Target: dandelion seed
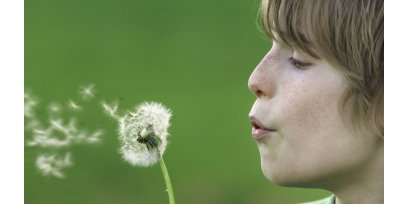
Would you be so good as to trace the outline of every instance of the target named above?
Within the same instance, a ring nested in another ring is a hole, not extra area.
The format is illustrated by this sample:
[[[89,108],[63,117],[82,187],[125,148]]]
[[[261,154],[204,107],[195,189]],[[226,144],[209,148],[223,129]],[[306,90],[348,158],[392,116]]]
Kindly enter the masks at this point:
[[[48,111],[50,115],[50,117],[55,117],[59,115],[61,113],[62,109],[61,105],[57,103],[51,103],[48,107]]]
[[[75,142],[77,143],[94,144],[98,143],[102,139],[100,139],[103,134],[103,131],[101,130],[97,130],[90,134],[89,135],[86,131],[82,131],[77,134],[75,138]]]
[[[27,142],[27,146],[37,146],[45,148],[60,148],[70,146],[73,142],[78,133],[74,119],[72,119],[66,124],[63,123],[62,118],[57,118],[53,119],[50,119],[50,125],[46,128],[37,128],[33,129],[33,138]]]
[[[82,109],[77,103],[72,100],[69,100],[68,105],[69,108],[75,111],[81,111]]]
[[[135,112],[130,112],[119,119],[119,138],[122,146],[120,151],[124,160],[135,166],[149,166],[158,162],[165,150],[167,144],[168,128],[170,125],[169,121],[171,117],[171,111],[159,103],[153,102],[146,102],[136,107]]]
[[[62,118],[57,118],[59,119],[51,119],[50,122],[51,126],[55,128],[57,130],[59,130],[65,133],[69,131],[63,126],[62,122]]]
[[[63,122],[62,118],[57,118],[55,119],[50,119],[50,124],[48,128],[44,129],[34,129],[33,134],[33,139],[27,142],[27,146],[37,146],[45,148],[60,148],[69,146],[73,144],[94,144],[99,142],[102,134],[103,134],[103,130],[97,130],[91,133],[84,130],[78,129],[74,118],[71,118],[67,124]]]
[[[88,84],[90,85],[80,87],[80,89],[79,93],[82,98],[82,99],[87,100],[88,100],[94,97],[95,95],[95,91],[94,84]]]
[[[64,174],[62,173],[62,169],[73,165],[72,158],[70,153],[66,153],[63,157],[58,157],[57,155],[53,154],[42,154],[37,157],[36,162],[36,166],[38,170],[40,170],[41,173],[46,176],[54,176],[58,178],[64,178]]]
[[[36,116],[34,112],[35,107],[38,105],[38,100],[29,93],[24,93],[24,126],[25,130],[32,131],[35,129],[43,127],[40,121]]]
[[[86,137],[87,139],[85,141],[86,143],[93,144],[100,142],[101,135],[103,135],[103,131],[101,130],[97,130],[87,137]]]
[[[38,119],[34,118],[29,118],[31,119],[27,120],[27,124],[25,124],[25,129],[30,131],[34,131],[32,130],[37,129],[42,128],[42,124],[41,123]]]
[[[32,95],[28,93],[24,93],[24,117],[31,118],[35,117],[34,116],[34,111],[35,105],[36,107],[38,103],[37,101]]]
[[[64,132],[59,132],[53,127],[51,126],[46,129],[34,129],[33,134],[33,138],[27,142],[27,146],[37,146],[45,148],[59,148],[68,146],[71,144],[72,136],[73,135],[64,134]]]
[[[118,107],[118,102],[116,102],[116,101],[110,104],[106,103],[108,102],[103,101],[102,100],[101,105],[105,113],[109,116],[115,119],[119,119],[119,117],[117,113]]]
[[[68,122],[61,118],[61,112],[63,108],[59,103],[52,103],[47,106],[48,112],[49,123],[39,120],[36,116],[34,110],[38,103],[30,94],[26,93],[24,95],[25,105],[24,110],[25,124],[25,129],[31,133],[32,137],[24,142],[27,146],[38,147],[47,151],[57,152],[61,149],[66,149],[72,145],[83,144],[94,144],[100,142],[103,134],[103,130],[98,130],[90,132],[81,128],[81,126],[77,126],[75,118],[71,118]],[[38,156],[35,165],[43,175],[48,175],[60,178],[64,178],[63,169],[73,165],[71,156],[68,152],[65,156],[61,156],[54,154],[42,154]],[[85,100],[87,100],[95,96],[95,92],[94,85],[92,84],[87,86],[81,87],[80,92],[81,97]],[[82,107],[73,100],[68,100],[67,107],[74,111],[81,111]]]

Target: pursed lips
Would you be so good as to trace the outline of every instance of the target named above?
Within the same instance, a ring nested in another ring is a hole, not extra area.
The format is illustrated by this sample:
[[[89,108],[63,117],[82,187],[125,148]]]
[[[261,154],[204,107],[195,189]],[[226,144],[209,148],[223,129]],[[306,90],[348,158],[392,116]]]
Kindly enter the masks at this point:
[[[252,130],[252,135],[254,139],[261,139],[265,137],[270,133],[276,131],[276,129],[270,128],[268,128],[261,123],[255,116],[251,116],[249,117],[253,127]]]

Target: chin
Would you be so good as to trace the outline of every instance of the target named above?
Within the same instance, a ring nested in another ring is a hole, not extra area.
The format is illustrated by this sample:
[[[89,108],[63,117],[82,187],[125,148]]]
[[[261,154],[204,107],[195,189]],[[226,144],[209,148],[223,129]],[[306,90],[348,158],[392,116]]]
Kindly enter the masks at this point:
[[[285,179],[286,175],[284,173],[280,173],[280,172],[277,165],[271,164],[267,161],[265,162],[263,158],[261,161],[261,166],[263,174],[264,175],[266,179],[275,184],[280,185],[284,185],[288,183],[287,179]]]
[[[277,164],[273,164],[266,162],[262,160],[261,163],[262,170],[263,174],[267,180],[268,180],[272,183],[280,186],[291,187],[295,187],[312,188],[314,187],[313,182],[304,175],[301,175],[294,173],[293,169],[281,168]]]

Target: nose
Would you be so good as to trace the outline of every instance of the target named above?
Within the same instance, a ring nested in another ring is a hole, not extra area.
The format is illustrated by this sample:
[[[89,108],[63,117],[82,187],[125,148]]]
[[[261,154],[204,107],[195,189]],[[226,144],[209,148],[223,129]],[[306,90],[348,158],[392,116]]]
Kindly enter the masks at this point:
[[[273,71],[274,73],[273,67],[275,63],[273,62],[274,58],[271,52],[268,52],[254,70],[249,78],[248,82],[248,86],[250,90],[257,98],[268,97],[272,97],[272,96],[274,92],[274,84],[275,84],[273,75],[274,75]]]

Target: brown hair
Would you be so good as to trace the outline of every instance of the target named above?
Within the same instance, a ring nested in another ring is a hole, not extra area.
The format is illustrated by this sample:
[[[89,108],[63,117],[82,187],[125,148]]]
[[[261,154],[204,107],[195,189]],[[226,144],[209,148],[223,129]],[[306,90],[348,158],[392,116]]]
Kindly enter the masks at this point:
[[[351,122],[357,130],[369,130],[382,138],[384,134],[384,118],[383,114],[384,104],[384,63],[383,51],[384,47],[383,28],[383,0],[262,0],[260,11],[265,32],[273,41],[302,51],[317,59],[323,58],[333,65],[345,78],[349,82],[349,86],[344,95],[343,109],[346,104],[351,104],[351,120],[346,120]]]

